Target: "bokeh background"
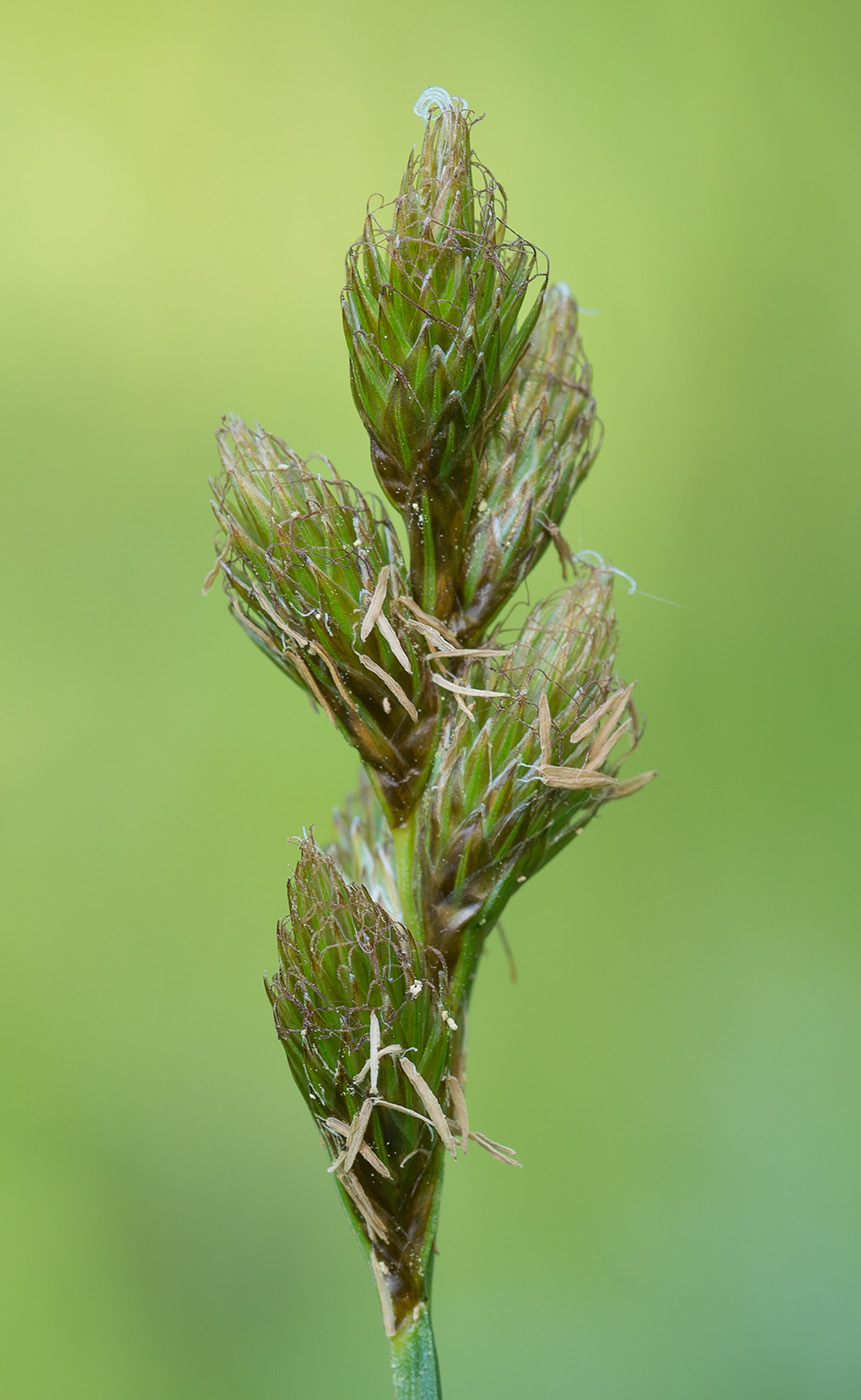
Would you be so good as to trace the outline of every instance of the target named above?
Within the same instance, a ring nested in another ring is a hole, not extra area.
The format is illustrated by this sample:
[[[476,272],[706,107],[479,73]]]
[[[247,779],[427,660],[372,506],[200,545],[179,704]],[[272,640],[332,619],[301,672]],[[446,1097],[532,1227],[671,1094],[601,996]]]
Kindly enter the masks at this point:
[[[607,439],[565,527],[575,547],[597,549],[638,580],[640,594],[620,597],[624,674],[637,677],[648,729],[642,756],[661,781],[608,814],[512,903],[506,922],[520,980],[492,942],[473,1006],[470,1100],[478,1126],[518,1147],[527,1169],[517,1174],[476,1153],[448,1173],[434,1303],[447,1398],[611,1400],[854,1400],[861,1392],[857,879],[859,293],[858,6],[848,3],[571,3],[365,7],[252,0],[34,1],[6,15],[0,68],[3,144],[3,513],[5,961],[3,976],[5,1393],[15,1400],[328,1400],[389,1394],[377,1301],[272,1032],[261,983],[293,858],[286,839],[309,823],[328,840],[331,808],[355,778],[354,754],[229,621],[221,594],[200,598],[213,537],[206,479],[216,466],[213,431],[224,409],[259,419],[304,453],[320,448],[363,487],[371,484],[365,439],[349,398],[338,302],[344,256],[372,191],[391,195],[421,125],[411,108],[423,86],[440,82],[485,113],[475,146],[509,191],[511,224],[536,242],[594,315],[583,323]],[[537,587],[555,587],[558,567],[547,560]]]

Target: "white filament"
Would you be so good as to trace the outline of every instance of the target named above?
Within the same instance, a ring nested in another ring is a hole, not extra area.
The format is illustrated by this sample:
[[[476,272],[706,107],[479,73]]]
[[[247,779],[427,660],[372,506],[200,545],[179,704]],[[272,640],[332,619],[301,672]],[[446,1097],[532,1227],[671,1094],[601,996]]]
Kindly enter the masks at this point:
[[[468,104],[465,98],[450,95],[447,90],[439,86],[430,86],[422,92],[414,107],[414,113],[427,122],[432,108],[437,107],[442,111],[448,111],[467,110]]]

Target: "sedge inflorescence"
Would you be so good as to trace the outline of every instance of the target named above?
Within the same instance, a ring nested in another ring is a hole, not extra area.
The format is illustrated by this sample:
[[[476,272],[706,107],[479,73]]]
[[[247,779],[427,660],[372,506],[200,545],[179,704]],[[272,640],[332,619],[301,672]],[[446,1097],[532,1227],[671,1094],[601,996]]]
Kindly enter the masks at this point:
[[[228,416],[217,435],[223,471],[214,485],[216,563],[232,612],[251,639],[311,700],[357,751],[365,772],[359,790],[336,816],[336,842],[328,853],[304,839],[278,933],[279,969],[266,986],[290,1069],[329,1150],[329,1167],[374,1270],[387,1330],[396,1337],[426,1302],[444,1161],[476,1142],[504,1163],[518,1165],[515,1153],[470,1127],[465,1095],[467,1008],[481,949],[511,896],[608,804],[643,787],[653,773],[623,780],[619,771],[641,735],[632,687],[617,676],[613,570],[574,555],[561,532],[565,513],[601,442],[590,369],[579,335],[577,302],[566,284],[549,284],[542,255],[508,228],[504,191],[472,152],[473,113],[436,87],[416,104],[427,126],[392,205],[368,210],[361,235],[348,254],[342,304],[353,398],[369,437],[371,461],[386,501],[402,522],[400,537],[385,506],[342,478],[327,461],[304,460],[278,437]],[[511,606],[514,594],[549,547],[559,553],[564,586],[523,616]]]

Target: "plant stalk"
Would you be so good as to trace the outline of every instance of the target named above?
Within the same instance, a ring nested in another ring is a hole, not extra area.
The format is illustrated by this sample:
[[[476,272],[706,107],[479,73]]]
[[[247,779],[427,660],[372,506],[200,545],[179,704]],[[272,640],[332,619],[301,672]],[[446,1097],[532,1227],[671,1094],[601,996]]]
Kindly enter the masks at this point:
[[[396,860],[396,873],[399,899],[404,922],[415,938],[424,944],[425,940],[422,921],[415,903],[413,891],[413,869],[416,834],[417,811],[414,811],[405,825],[392,830]]]
[[[391,1357],[395,1400],[440,1400],[442,1395],[436,1350],[430,1318],[429,1303],[425,1299],[416,1308],[410,1321],[402,1326],[390,1339]]]

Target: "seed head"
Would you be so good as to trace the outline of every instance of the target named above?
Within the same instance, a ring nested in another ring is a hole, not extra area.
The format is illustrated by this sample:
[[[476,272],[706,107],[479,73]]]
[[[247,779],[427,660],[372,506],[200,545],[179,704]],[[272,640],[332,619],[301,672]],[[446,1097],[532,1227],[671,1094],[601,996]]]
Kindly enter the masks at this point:
[[[433,950],[427,951],[360,886],[347,880],[334,859],[303,840],[295,873],[288,885],[289,916],[278,927],[280,969],[269,986],[277,1027],[297,1082],[313,1113],[324,1117],[333,1115],[350,1120],[366,1094],[354,1084],[368,1057],[371,1012],[376,1015],[384,1043],[399,1043],[433,1089],[439,1086],[448,1059],[450,1035],[445,1019],[447,984],[442,960]],[[380,1073],[380,1096],[389,1099],[403,1098],[408,1107],[421,1107],[401,1094],[396,1066],[389,1064]],[[416,982],[421,982],[421,996],[408,994]]]
[[[455,1146],[441,1105],[449,1094],[453,1034],[448,1014],[448,983],[442,958],[434,949],[426,950],[360,886],[349,882],[333,859],[306,840],[300,844],[300,858],[288,888],[289,916],[278,925],[279,970],[267,986],[278,1032],[294,1078],[328,1145],[334,1172],[356,1226],[392,1273],[394,1310],[422,1289],[429,1245],[426,1237],[440,1180],[440,1153]]]
[[[218,554],[207,587],[220,572],[232,612],[256,645],[311,697],[358,751],[365,771],[358,791],[335,816],[335,843],[327,855],[305,839],[288,890],[288,916],[278,924],[279,967],[266,988],[291,1072],[329,1150],[329,1167],[374,1271],[388,1334],[414,1326],[427,1297],[444,1157],[476,1143],[504,1164],[519,1167],[515,1151],[471,1128],[464,1090],[469,996],[482,944],[512,893],[577,834],[606,803],[639,790],[654,773],[620,781],[619,769],[642,732],[631,691],[616,675],[613,570],[576,559],[560,534],[563,517],[600,446],[590,370],[579,339],[576,301],[564,284],[549,289],[537,249],[507,228],[505,192],[471,152],[473,117],[464,100],[432,87],[415,106],[426,127],[391,207],[369,207],[361,236],[348,253],[342,303],[353,397],[370,439],[371,461],[386,498],[404,518],[406,553],[384,508],[327,467],[321,472],[263,429],[227,417],[218,436],[223,472],[214,487]],[[520,628],[504,620],[504,609],[552,541],[572,584],[533,609]]]
[[[221,572],[233,614],[253,640],[292,679],[302,686],[355,746],[374,775],[396,825],[414,803],[426,776],[438,698],[397,598],[403,591],[403,560],[394,529],[380,506],[376,511],[362,493],[331,470],[327,477],[313,472],[287,445],[259,428],[251,431],[240,419],[229,418],[218,435],[223,468],[213,505],[220,529],[216,570]],[[382,580],[384,586],[370,630],[362,626]]]
[[[578,332],[577,305],[567,286],[558,283],[549,289],[527,351],[516,370],[504,415],[489,436],[481,459],[458,591],[460,614],[458,630],[465,641],[481,636],[544,552],[562,522],[572,498],[594,460],[600,444],[591,389],[591,368],[585,357]]]
[[[610,572],[581,566],[573,585],[535,607],[506,658],[481,658],[465,666],[465,679],[475,695],[486,689],[492,694],[469,701],[474,715],[454,714],[445,723],[435,768],[421,804],[422,845],[415,891],[432,932],[428,937],[454,967],[466,929],[477,925],[488,932],[513,891],[578,833],[610,797],[623,794],[615,774],[639,738],[640,726],[629,693],[614,674],[616,632]]]
[[[454,606],[454,593],[484,440],[503,409],[505,396],[540,311],[541,291],[528,310],[524,304],[531,284],[545,285],[535,248],[506,230],[504,192],[471,154],[472,115],[454,103],[437,100],[430,107],[421,151],[410,156],[388,229],[369,209],[362,236],[350,251],[342,301],[354,399],[370,436],[373,465],[388,497],[404,516],[410,533],[412,594],[428,611],[444,619]]]
[[[367,778],[362,773],[357,791],[345,800],[341,809],[334,812],[335,842],[330,852],[350,880],[362,885],[374,901],[383,907],[396,922],[401,922],[402,916],[397,886],[395,850],[391,834],[382,809]]]

